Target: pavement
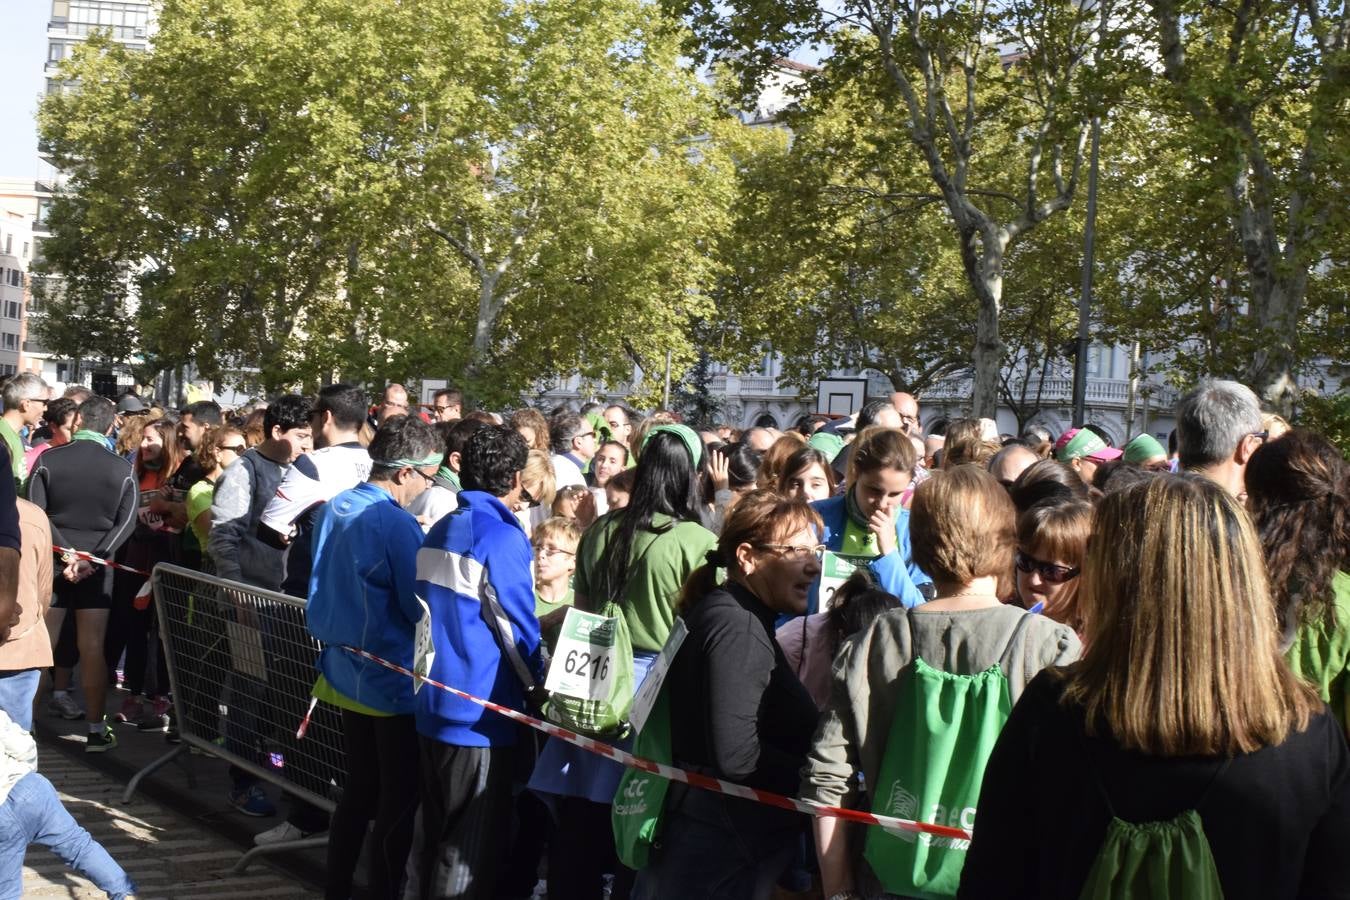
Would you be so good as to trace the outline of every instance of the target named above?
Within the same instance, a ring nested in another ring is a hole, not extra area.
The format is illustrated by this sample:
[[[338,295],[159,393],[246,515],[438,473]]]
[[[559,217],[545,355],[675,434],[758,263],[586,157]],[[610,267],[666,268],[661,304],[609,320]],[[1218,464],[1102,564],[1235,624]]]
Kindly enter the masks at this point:
[[[44,702],[39,704],[33,723],[40,754],[39,771],[53,782],[73,816],[99,840],[142,887],[141,897],[187,898],[248,897],[252,900],[319,897],[326,855],[323,848],[266,855],[240,875],[229,875],[229,870],[252,845],[252,836],[281,822],[281,817],[248,817],[227,804],[230,782],[225,761],[186,752],[144,779],[128,805],[120,801],[127,783],[139,771],[174,748],[161,733],[139,733],[133,725],[115,725],[119,743],[115,749],[97,754],[84,752],[86,728],[84,720],[68,721],[47,715]],[[31,847],[25,866],[24,897],[105,897],[44,849]],[[269,795],[284,816],[287,804],[278,791],[269,788]],[[109,691],[109,716],[126,695]]]

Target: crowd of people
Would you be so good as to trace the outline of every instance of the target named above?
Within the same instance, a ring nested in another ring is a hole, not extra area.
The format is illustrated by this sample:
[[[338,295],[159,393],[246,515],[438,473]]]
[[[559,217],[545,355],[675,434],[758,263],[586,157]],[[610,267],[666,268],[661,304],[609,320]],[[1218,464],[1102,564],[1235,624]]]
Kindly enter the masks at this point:
[[[397,384],[375,399],[343,383],[230,412],[207,400],[176,411],[70,390],[56,399],[35,375],[6,381],[0,425],[19,497],[13,529],[0,520],[0,589],[12,567],[17,607],[0,659],[0,708],[27,733],[43,669],[52,669],[48,714],[87,721],[89,752],[115,749],[117,727],[174,733],[154,607],[144,602],[144,576],[95,564],[82,553],[144,571],[163,561],[305,599],[307,628],[322,644],[312,696],[339,713],[346,757],[333,815],[296,800],[260,845],[328,834],[327,898],[350,898],[362,858],[369,895],[384,898],[571,898],[969,897],[1350,897],[1350,752],[1350,465],[1331,441],[1266,413],[1243,384],[1208,379],[1181,398],[1167,442],[1144,433],[1117,449],[1092,427],[1002,435],[991,419],[955,419],[925,431],[916,398],[903,393],[870,402],[848,419],[805,415],[791,431],[686,422],[666,410],[643,416],[622,404],[472,412],[451,388],[420,406]],[[794,798],[956,829],[942,834],[867,827],[669,782],[654,789],[634,771],[353,652],[353,648],[490,702],[544,717],[683,769]],[[247,815],[276,814],[267,784],[234,768],[229,803]],[[115,862],[63,852],[116,897],[133,890]],[[124,698],[110,722],[105,697],[116,687]],[[77,661],[83,709],[71,692]]]

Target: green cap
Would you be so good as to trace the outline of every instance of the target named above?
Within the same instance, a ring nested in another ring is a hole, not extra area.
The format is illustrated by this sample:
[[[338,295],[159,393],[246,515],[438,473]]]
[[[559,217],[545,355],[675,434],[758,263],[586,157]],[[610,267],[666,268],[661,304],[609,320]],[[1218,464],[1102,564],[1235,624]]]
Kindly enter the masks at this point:
[[[1123,458],[1126,463],[1139,464],[1158,457],[1166,458],[1167,454],[1163,445],[1152,436],[1147,434],[1141,434],[1125,445]]]
[[[844,440],[837,434],[829,432],[817,431],[808,440],[808,446],[821,451],[832,463],[844,446]]]
[[[1100,462],[1119,458],[1122,454],[1121,450],[1111,447],[1099,436],[1088,428],[1067,430],[1055,444],[1054,455],[1060,462],[1068,462],[1074,459],[1085,458]]]
[[[655,434],[664,432],[674,434],[684,442],[691,456],[695,469],[699,466],[704,450],[704,446],[698,434],[687,426],[680,424],[662,424],[649,429],[643,437],[642,448],[646,445]]]

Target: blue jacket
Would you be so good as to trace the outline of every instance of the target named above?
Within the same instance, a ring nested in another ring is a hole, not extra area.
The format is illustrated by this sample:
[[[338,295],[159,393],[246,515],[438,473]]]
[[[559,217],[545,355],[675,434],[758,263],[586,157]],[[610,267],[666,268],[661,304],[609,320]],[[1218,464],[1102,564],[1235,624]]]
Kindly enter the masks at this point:
[[[883,589],[899,598],[904,607],[909,609],[926,601],[916,585],[932,582],[931,578],[913,563],[909,526],[910,511],[903,508],[896,510],[897,550],[874,560],[868,565]],[[847,495],[838,495],[811,504],[823,520],[823,542],[829,550],[837,551],[842,547],[847,519]],[[810,592],[808,611],[814,614],[818,609],[819,579]]]
[[[516,518],[500,500],[482,491],[462,491],[458,496],[459,508],[433,524],[417,557],[417,592],[431,610],[431,629],[435,655],[430,672],[431,678],[480,698],[517,709],[524,709],[524,689],[508,660],[504,659],[482,612],[481,591],[485,581],[490,582],[511,625],[516,648],[539,681],[543,677],[539,625],[534,612],[531,546]],[[517,726],[502,716],[441,690],[425,686],[419,693],[416,711],[418,733],[454,746],[506,746],[516,743]]]
[[[414,517],[398,505],[386,490],[366,482],[338,494],[318,512],[314,528],[307,614],[308,631],[327,645],[320,654],[318,668],[336,691],[368,707],[392,714],[409,715],[415,710],[411,679],[340,648],[341,643],[357,647],[411,669],[415,626],[422,613],[415,594],[414,573],[423,532]]]

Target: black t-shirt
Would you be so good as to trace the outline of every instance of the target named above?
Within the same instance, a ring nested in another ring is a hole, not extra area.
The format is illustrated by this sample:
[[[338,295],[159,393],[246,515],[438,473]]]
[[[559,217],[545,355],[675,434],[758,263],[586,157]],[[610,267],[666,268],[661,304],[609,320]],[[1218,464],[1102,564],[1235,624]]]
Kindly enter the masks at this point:
[[[1034,678],[1014,708],[988,764],[961,884],[959,898],[1023,898],[1076,900],[1103,841],[1111,817],[1106,797],[1119,818],[1136,823],[1167,820],[1190,808],[1199,811],[1227,899],[1350,898],[1350,757],[1342,730],[1328,710],[1316,716],[1305,731],[1291,735],[1281,744],[1237,757],[1215,778],[1221,761],[1210,758],[1160,758],[1123,750],[1107,738],[1086,738],[1083,710],[1060,705],[1063,681],[1048,670]]]

